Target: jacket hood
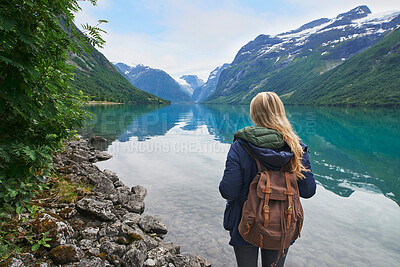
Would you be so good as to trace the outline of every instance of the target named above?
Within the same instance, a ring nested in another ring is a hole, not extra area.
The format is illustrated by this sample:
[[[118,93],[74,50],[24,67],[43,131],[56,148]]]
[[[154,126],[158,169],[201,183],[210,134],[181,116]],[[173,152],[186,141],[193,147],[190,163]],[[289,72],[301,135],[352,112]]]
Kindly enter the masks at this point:
[[[283,139],[282,134],[275,130],[263,127],[257,126],[249,126],[237,131],[234,135],[235,140],[237,140],[242,144],[248,147],[254,156],[266,167],[272,169],[279,169],[289,163],[290,159],[292,158],[293,154],[290,148]]]
[[[283,139],[282,134],[275,130],[264,127],[256,126],[249,126],[237,131],[234,135],[234,140],[242,139],[258,147],[265,148],[273,149],[277,149],[281,148],[286,144]]]
[[[259,147],[254,145],[253,144],[242,139],[239,139],[238,142],[242,144],[247,146],[252,153],[261,163],[261,164],[270,169],[280,169],[284,166],[289,163],[293,155],[289,146],[285,144],[285,146],[281,148],[276,150],[272,149]]]

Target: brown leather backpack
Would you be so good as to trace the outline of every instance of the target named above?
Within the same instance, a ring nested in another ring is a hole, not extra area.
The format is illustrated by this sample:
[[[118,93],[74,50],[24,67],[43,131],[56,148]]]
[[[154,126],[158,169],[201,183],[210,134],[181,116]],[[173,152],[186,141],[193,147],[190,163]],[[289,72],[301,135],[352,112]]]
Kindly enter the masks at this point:
[[[291,172],[269,170],[263,166],[257,158],[255,158],[248,148],[242,144],[242,145],[249,154],[257,163],[258,171],[250,185],[247,201],[243,204],[241,220],[238,229],[244,240],[253,245],[265,249],[278,250],[282,252],[289,247],[291,242],[300,237],[300,233],[304,217],[302,208],[299,197],[299,192],[297,182],[297,177]],[[279,253],[278,260],[281,254]]]

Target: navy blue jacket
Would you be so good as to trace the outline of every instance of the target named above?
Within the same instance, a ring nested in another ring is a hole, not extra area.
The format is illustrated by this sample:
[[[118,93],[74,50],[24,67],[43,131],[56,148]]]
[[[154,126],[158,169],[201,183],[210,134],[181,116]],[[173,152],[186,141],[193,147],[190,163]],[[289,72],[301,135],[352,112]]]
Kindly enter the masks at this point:
[[[247,197],[250,183],[256,175],[258,170],[256,163],[242,146],[240,143],[245,144],[251,151],[256,158],[266,167],[273,170],[279,169],[287,164],[293,155],[289,146],[287,145],[277,150],[258,147],[242,139],[239,139],[232,144],[227,156],[226,164],[224,174],[219,186],[220,192],[223,198],[227,199],[227,204],[224,215],[224,228],[230,232],[231,238],[229,244],[233,246],[249,246],[250,244],[243,240],[238,231],[238,226],[241,218],[242,206]],[[304,172],[305,179],[299,179],[298,184],[300,196],[304,198],[310,198],[315,194],[316,188],[316,184],[311,168],[307,146],[301,143],[304,152],[303,157],[303,165],[311,172]]]

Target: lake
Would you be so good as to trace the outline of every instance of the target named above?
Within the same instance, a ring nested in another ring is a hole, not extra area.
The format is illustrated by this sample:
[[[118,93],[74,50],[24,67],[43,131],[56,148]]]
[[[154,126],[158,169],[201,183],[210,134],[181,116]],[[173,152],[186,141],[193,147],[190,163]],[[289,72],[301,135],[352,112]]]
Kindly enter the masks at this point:
[[[400,235],[400,114],[399,110],[383,108],[351,108],[286,106],[287,115],[300,137],[309,146],[312,168],[318,184],[316,196],[302,201],[305,214],[305,220],[301,238],[290,248],[285,266],[398,266],[400,259],[400,247],[398,239]],[[191,252],[205,257],[211,261],[213,266],[236,266],[232,247],[228,245],[229,233],[223,229],[222,223],[225,201],[219,194],[218,187],[223,173],[226,157],[235,131],[251,124],[248,105],[173,105],[167,106],[101,105],[87,107],[95,116],[90,125],[80,131],[84,136],[99,135],[108,139],[107,151],[113,155],[112,159],[97,164],[100,168],[113,170],[127,186],[143,185],[148,191],[145,214],[158,214],[169,229],[165,239],[181,246],[182,253]]]

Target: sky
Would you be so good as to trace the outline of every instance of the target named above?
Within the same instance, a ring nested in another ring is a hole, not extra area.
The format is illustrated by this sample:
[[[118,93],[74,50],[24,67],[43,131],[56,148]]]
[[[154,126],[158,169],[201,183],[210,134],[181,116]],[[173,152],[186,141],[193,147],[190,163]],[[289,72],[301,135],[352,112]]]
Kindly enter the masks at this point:
[[[142,64],[153,68],[162,69],[176,79],[185,74],[193,74],[206,81],[210,72],[225,63],[231,63],[239,49],[260,34],[267,34],[272,35],[295,29],[306,23],[319,18],[333,18],[360,5],[367,5],[373,13],[378,13],[393,10],[400,10],[400,0],[272,0],[98,0],[97,5],[93,6],[87,1],[80,0],[79,5],[83,9],[76,14],[75,21],[78,26],[85,22],[95,26],[100,18],[110,21],[100,27],[108,32],[102,36],[107,42],[104,48],[99,50],[112,62],[122,62],[132,66]]]

